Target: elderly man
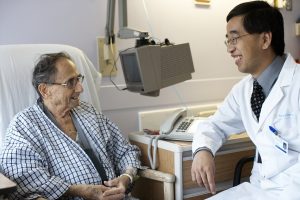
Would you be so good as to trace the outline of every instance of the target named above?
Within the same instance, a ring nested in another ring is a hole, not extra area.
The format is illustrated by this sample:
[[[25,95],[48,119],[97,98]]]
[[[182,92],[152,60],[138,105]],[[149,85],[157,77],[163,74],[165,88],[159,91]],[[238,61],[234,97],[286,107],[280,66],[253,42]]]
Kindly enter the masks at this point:
[[[38,198],[55,199],[123,199],[136,174],[137,169],[141,167],[139,159],[140,154],[139,150],[125,139],[116,125],[92,106],[79,100],[80,94],[83,90],[82,83],[84,76],[78,73],[75,65],[69,56],[64,53],[44,54],[34,69],[32,83],[39,95],[37,102],[32,106],[17,114],[12,121],[7,131],[5,145],[0,158],[3,173],[18,184],[18,189],[10,198],[15,199],[34,199]]]

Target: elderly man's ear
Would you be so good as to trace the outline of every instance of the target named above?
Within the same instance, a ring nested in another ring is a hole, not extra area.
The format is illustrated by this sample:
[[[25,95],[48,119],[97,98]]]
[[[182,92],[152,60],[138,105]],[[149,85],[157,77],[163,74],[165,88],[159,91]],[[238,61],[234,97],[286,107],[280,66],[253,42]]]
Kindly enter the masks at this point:
[[[44,99],[50,96],[51,95],[51,91],[48,86],[47,88],[47,84],[44,83],[40,83],[42,84],[39,84],[38,89],[39,92],[43,98]]]

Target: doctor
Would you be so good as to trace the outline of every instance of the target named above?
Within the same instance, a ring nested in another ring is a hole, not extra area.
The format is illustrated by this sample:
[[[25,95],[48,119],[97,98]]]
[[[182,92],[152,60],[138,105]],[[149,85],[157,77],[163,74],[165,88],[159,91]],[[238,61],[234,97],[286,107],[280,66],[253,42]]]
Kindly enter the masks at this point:
[[[263,1],[251,1],[239,5],[232,9],[227,17],[227,31],[225,44],[228,52],[234,59],[239,71],[250,74],[234,86],[217,112],[205,122],[199,125],[197,133],[194,137],[193,144],[193,162],[191,170],[192,180],[203,186],[213,194],[217,193],[214,179],[215,171],[214,157],[217,151],[230,135],[246,131],[256,147],[257,153],[249,183],[245,183],[215,195],[210,199],[300,199],[300,166],[299,162],[300,142],[300,65],[296,63],[290,54],[284,54],[284,34],[283,17],[279,11]]]

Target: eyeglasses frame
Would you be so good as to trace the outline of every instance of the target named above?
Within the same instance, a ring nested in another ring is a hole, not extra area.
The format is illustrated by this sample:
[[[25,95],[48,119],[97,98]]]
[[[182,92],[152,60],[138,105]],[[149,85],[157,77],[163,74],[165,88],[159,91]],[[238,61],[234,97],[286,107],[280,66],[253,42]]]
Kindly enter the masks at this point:
[[[50,82],[46,84],[55,85],[60,85],[65,87],[69,89],[74,89],[78,83],[78,82],[83,83],[84,79],[84,76],[82,74],[78,74],[80,75],[77,75],[77,77],[70,78],[70,79],[65,82],[66,83],[62,83]],[[73,79],[76,78],[77,80],[73,87],[68,86],[68,81],[71,81],[69,80]]]
[[[230,45],[236,45],[239,38],[241,38],[248,35],[252,35],[249,33],[247,33],[236,37],[234,37],[230,39],[225,40],[224,43],[227,47]]]

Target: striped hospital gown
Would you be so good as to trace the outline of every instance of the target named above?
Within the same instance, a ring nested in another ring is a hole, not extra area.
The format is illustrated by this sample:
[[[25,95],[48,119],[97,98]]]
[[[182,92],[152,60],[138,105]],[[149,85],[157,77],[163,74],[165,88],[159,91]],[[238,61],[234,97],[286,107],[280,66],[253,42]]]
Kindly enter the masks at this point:
[[[63,133],[45,114],[37,104],[35,104],[16,115],[10,124],[6,134],[6,139],[2,154],[0,156],[0,162],[3,169],[3,173],[18,184],[18,190],[9,198],[14,199],[30,199],[42,196],[48,199],[61,199],[63,194],[67,191],[68,187],[73,184],[101,184],[101,178],[89,157],[78,144]],[[140,152],[136,146],[130,145],[128,141],[124,138],[115,124],[102,114],[96,111],[94,107],[82,101],[80,105],[72,110],[72,111],[90,142],[97,147],[97,154],[101,159],[109,179],[113,179],[128,167],[141,168],[139,158]],[[81,199],[79,198],[68,198],[71,199]]]

